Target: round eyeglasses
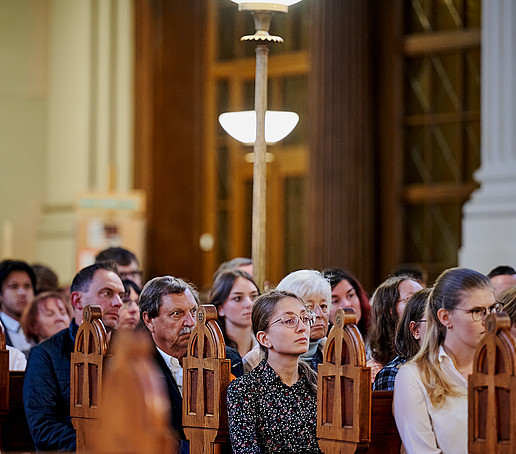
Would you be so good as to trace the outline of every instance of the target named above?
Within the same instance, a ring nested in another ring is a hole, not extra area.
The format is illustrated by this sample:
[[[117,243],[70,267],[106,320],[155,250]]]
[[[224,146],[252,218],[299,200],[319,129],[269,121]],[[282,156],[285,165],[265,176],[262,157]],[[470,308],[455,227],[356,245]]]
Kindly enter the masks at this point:
[[[474,321],[481,321],[489,313],[497,313],[502,312],[503,308],[503,304],[497,302],[488,308],[484,307],[475,307],[471,309],[465,309],[457,307],[456,306],[455,310],[459,310],[471,313],[472,317]]]
[[[312,326],[315,320],[315,314],[311,313],[307,313],[300,316],[293,314],[288,314],[271,323],[270,323],[269,327],[281,321],[286,327],[295,329],[298,325],[300,320],[307,327]]]

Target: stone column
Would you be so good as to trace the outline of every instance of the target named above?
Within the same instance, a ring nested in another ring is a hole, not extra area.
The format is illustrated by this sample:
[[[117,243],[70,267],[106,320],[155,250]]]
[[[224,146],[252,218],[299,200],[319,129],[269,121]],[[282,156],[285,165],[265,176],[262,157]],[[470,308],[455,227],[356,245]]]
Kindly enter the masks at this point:
[[[55,269],[64,282],[75,275],[75,257],[76,249],[74,203],[77,193],[87,191],[127,190],[132,188],[133,124],[133,50],[132,0],[77,0],[71,1],[51,0],[49,4],[48,23],[49,33],[48,68],[48,95],[46,157],[46,183],[42,220],[38,233],[37,258]]]
[[[464,207],[463,234],[463,244],[459,258],[460,265],[486,273],[499,264],[516,266],[516,3],[512,0],[482,1],[482,52],[481,73],[482,107],[481,118],[482,124],[481,159],[482,163],[474,178],[482,185]]]

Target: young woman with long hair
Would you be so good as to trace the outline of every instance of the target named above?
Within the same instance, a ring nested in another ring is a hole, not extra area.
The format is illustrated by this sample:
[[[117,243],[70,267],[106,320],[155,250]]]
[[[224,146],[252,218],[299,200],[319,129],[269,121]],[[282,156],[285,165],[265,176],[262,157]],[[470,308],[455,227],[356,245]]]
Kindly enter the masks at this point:
[[[420,351],[413,359],[401,367],[396,377],[394,389],[393,410],[397,426],[406,452],[410,454],[442,453],[466,454],[468,446],[468,433],[467,429],[468,413],[468,376],[473,372],[473,361],[477,346],[485,330],[485,316],[491,312],[501,310],[501,305],[495,301],[492,285],[487,277],[473,270],[464,268],[454,268],[444,271],[438,278],[428,298],[425,314],[427,329]]]
[[[313,321],[313,317],[305,305],[304,301],[292,293],[281,291],[272,291],[257,298],[253,307],[252,316],[253,331],[266,356],[255,369],[231,382],[227,391],[227,403],[229,431],[233,451],[240,453],[320,453],[316,435],[317,395],[316,387],[317,381],[315,372],[306,364],[300,361],[299,357],[308,350],[311,325]]]

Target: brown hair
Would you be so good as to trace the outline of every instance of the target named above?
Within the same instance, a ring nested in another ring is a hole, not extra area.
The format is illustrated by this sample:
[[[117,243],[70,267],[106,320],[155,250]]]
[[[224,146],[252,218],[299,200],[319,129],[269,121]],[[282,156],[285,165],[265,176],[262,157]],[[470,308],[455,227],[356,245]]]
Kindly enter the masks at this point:
[[[376,290],[371,298],[372,314],[370,322],[368,337],[370,342],[372,357],[384,366],[396,356],[394,342],[394,337],[399,316],[396,309],[396,305],[400,297],[399,286],[402,282],[411,279],[406,276],[393,276],[384,281]]]
[[[272,317],[279,302],[286,298],[292,298],[297,300],[303,304],[306,308],[306,305],[302,298],[290,292],[277,290],[273,290],[260,296],[255,300],[252,311],[252,325],[255,336],[260,331],[266,331],[269,327]],[[317,375],[310,367],[302,361],[298,361],[299,368],[305,375],[312,391],[315,395],[317,392]],[[260,344],[260,348],[265,352],[266,359],[268,355],[268,351],[264,346]]]
[[[20,323],[27,339],[35,342],[39,342],[38,323],[38,312],[40,304],[48,299],[53,298],[61,300],[70,318],[72,318],[72,314],[70,306],[66,301],[63,295],[58,292],[52,291],[39,293],[26,307],[22,315]]]

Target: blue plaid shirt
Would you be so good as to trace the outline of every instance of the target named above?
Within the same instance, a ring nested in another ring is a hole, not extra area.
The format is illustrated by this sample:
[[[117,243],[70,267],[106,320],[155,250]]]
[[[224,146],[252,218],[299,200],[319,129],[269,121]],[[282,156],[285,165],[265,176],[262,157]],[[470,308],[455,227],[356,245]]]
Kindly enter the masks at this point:
[[[397,357],[383,367],[377,374],[375,380],[373,384],[373,390],[386,391],[393,391],[395,379],[401,365],[407,361],[407,359],[398,355]]]

